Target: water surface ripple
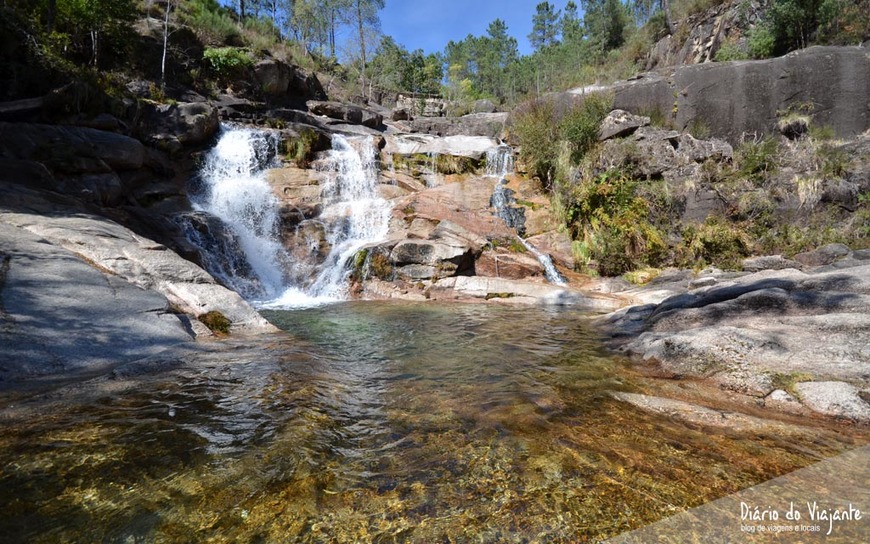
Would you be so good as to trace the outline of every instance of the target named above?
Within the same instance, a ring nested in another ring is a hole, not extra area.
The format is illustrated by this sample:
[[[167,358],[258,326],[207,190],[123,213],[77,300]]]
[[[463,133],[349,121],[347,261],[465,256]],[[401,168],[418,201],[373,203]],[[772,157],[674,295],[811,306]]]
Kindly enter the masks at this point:
[[[233,340],[195,350],[161,371],[87,383],[64,396],[25,400],[14,406],[2,398],[5,428],[0,446],[0,541],[19,542],[578,542],[616,535],[851,448],[865,440],[838,430],[809,428],[782,435],[748,435],[702,428],[647,414],[612,400],[609,391],[644,391],[650,385],[622,361],[605,353],[580,314],[569,309],[475,305],[347,303],[293,312],[266,312],[268,318],[288,332],[252,340]]]

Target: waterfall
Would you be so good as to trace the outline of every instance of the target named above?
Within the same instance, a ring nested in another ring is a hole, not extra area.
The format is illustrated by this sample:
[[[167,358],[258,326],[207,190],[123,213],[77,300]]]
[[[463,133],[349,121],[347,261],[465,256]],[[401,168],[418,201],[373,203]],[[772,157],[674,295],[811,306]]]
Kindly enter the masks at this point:
[[[534,255],[541,264],[543,266],[546,279],[551,283],[556,285],[563,286],[567,284],[567,282],[563,276],[559,273],[550,257],[541,252],[525,239],[519,236],[517,237],[526,249]]]
[[[271,165],[277,152],[278,141],[272,134],[252,129],[224,128],[217,144],[207,155],[200,176],[201,187],[193,192],[191,199],[194,209],[218,218],[229,232],[230,246],[203,238],[203,229],[195,229],[189,220],[185,230],[189,238],[208,254],[202,259],[210,271],[227,285],[249,299],[272,299],[284,290],[285,278],[282,263],[287,260],[284,248],[277,240],[280,226],[278,202],[263,174],[264,169]],[[240,249],[248,265],[243,272],[236,266],[226,265],[238,259],[220,258]]]
[[[347,280],[351,271],[347,265],[357,252],[365,245],[383,240],[387,235],[391,210],[389,203],[378,195],[377,153],[370,138],[365,137],[349,139],[339,135],[332,135],[332,147],[319,169],[326,177],[322,195],[323,207],[319,220],[324,225],[326,241],[330,251],[311,282],[303,286],[290,286],[279,298],[263,305],[270,308],[297,307],[340,300],[347,296]]]
[[[490,177],[497,177],[499,180],[504,178],[513,171],[513,151],[511,147],[505,145],[501,145],[487,150],[486,155],[486,175]]]
[[[566,280],[558,271],[549,256],[542,253],[523,237],[525,229],[525,216],[522,208],[516,208],[511,205],[515,202],[512,191],[504,186],[508,181],[501,182],[507,175],[513,171],[513,153],[512,148],[503,145],[489,149],[486,154],[486,176],[495,177],[499,180],[494,189],[490,204],[496,209],[496,215],[504,221],[507,226],[516,230],[518,239],[526,249],[536,257],[544,269],[546,279],[551,283],[558,285],[566,285]]]
[[[377,154],[370,138],[346,138],[335,135],[320,169],[325,178],[322,188],[323,209],[316,221],[322,226],[325,245],[330,250],[323,261],[312,263],[293,262],[281,241],[280,203],[265,178],[265,169],[273,165],[279,140],[270,133],[246,128],[224,127],[218,143],[208,154],[191,197],[192,203],[197,212],[179,220],[190,240],[202,250],[204,266],[225,284],[259,306],[274,308],[307,306],[344,299],[347,295],[348,262],[363,245],[383,240],[387,234],[391,207],[377,192]]]

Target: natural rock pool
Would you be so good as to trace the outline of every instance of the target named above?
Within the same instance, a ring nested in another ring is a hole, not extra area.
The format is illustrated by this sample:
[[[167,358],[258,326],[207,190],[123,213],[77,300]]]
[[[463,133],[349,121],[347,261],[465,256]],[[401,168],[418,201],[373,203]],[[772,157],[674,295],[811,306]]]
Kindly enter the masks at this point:
[[[743,432],[709,428],[649,414],[611,398],[610,391],[651,392],[659,386],[604,350],[582,314],[567,308],[355,302],[307,310],[266,312],[266,317],[287,332],[266,337],[207,344],[152,363],[158,371],[141,372],[145,365],[122,366],[108,380],[100,378],[49,394],[0,396],[4,426],[0,447],[0,540],[19,542],[577,542],[613,536],[867,443],[866,434],[849,427],[786,424],[788,431]]]

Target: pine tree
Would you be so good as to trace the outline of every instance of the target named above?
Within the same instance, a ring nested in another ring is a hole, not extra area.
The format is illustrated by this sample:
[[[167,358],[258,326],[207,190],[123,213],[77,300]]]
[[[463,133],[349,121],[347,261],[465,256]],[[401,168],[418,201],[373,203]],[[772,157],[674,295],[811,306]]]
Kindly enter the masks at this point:
[[[555,10],[553,5],[546,1],[539,3],[536,7],[536,13],[533,17],[533,29],[528,38],[534,49],[537,50],[556,44],[559,31],[558,21],[560,16],[560,10]]]

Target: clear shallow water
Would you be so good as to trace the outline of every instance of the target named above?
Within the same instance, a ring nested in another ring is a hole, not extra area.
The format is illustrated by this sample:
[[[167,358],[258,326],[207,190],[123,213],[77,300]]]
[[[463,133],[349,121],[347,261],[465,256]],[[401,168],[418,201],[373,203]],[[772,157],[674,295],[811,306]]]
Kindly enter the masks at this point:
[[[608,390],[643,391],[648,385],[619,360],[604,353],[577,313],[564,309],[471,305],[348,303],[294,312],[266,312],[268,318],[289,332],[249,342],[229,341],[186,357],[190,363],[167,362],[161,371],[145,376],[132,373],[72,390],[66,398],[3,405],[4,431],[0,437],[0,542],[576,542],[612,536],[854,447],[859,441],[834,431],[812,430],[790,436],[746,435],[703,429],[643,413],[609,398]]]

